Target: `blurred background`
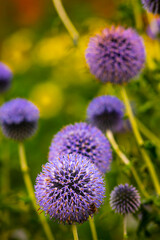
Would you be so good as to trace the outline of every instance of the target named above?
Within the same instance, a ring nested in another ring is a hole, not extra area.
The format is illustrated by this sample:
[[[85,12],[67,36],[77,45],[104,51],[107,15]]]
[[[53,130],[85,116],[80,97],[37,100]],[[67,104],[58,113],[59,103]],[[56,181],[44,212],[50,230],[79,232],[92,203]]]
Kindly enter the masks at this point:
[[[0,61],[4,62],[12,69],[14,76],[10,90],[0,97],[0,103],[16,97],[22,97],[31,100],[39,107],[41,116],[37,135],[25,143],[28,162],[33,183],[34,183],[37,175],[41,170],[42,164],[46,163],[50,143],[54,134],[67,124],[76,122],[85,121],[87,105],[94,97],[103,94],[112,94],[120,97],[119,88],[111,85],[102,85],[90,74],[85,61],[84,54],[90,37],[105,27],[113,24],[136,28],[133,6],[130,0],[63,0],[64,6],[70,18],[81,35],[78,43],[75,47],[73,42],[57,14],[51,0],[0,0]],[[15,142],[5,139],[0,132],[0,168],[1,184],[0,207],[0,239],[44,240],[45,236],[35,212],[27,195],[19,165],[17,146]],[[159,42],[148,37],[145,31],[152,15],[148,18],[140,2],[136,0],[139,4],[138,10],[142,23],[141,29],[138,30],[144,39],[147,56],[146,67],[141,75],[139,76],[127,86],[133,106],[134,111],[140,120],[159,136],[160,108],[160,63]],[[108,205],[109,195],[114,186],[120,183],[128,182],[136,185],[128,169],[122,165],[115,155],[112,165],[112,170],[106,174],[106,198],[105,203],[95,218],[99,240],[120,240],[122,235],[122,217],[114,214]],[[144,207],[144,213],[147,219],[145,223],[140,222],[144,217],[142,213],[130,217],[128,223],[129,239],[159,239],[160,229],[159,231],[160,218],[155,220],[155,214],[157,210],[152,207],[152,203],[147,203]],[[153,190],[145,167],[141,162],[141,158],[131,131],[127,130],[116,136],[121,148],[132,160],[143,178],[144,184],[149,185],[151,194]],[[49,220],[51,228],[57,240],[72,239],[72,233],[70,227],[66,225],[61,225]],[[160,174],[160,153],[154,145],[146,139],[145,144],[156,165],[157,170]],[[79,238],[85,240],[92,239],[88,222],[78,226]],[[4,162],[8,164],[9,175],[3,171]],[[150,216],[146,215],[150,210]]]

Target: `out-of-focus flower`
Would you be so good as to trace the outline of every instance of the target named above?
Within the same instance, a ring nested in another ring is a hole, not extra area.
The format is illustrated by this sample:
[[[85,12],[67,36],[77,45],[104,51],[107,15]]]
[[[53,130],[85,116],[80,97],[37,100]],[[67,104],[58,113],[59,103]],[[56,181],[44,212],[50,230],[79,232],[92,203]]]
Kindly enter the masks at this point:
[[[30,52],[32,48],[33,44],[33,32],[27,29],[23,29],[19,31],[10,36],[6,39],[5,40],[2,45],[2,60],[7,62],[11,67],[15,73],[17,72],[22,73],[28,70],[32,62],[31,61]]]
[[[154,39],[158,39],[160,42],[160,18],[156,18],[154,19],[153,19],[147,29],[147,32],[150,38]]]
[[[11,82],[13,76],[11,71],[9,67],[3,63],[1,61],[0,63],[0,93],[2,93],[6,91],[7,91],[10,86]]]
[[[149,68],[155,70],[153,69],[157,68],[157,62],[160,62],[160,53],[159,55],[160,50],[160,46],[158,41],[150,38],[148,36],[144,36],[144,41],[146,49],[146,62]]]
[[[110,144],[106,138],[99,129],[90,125],[86,123],[77,123],[73,125],[69,125],[65,127],[59,132],[55,135],[53,139],[50,147],[49,156],[49,160],[50,162],[54,162],[55,157],[60,154],[74,154],[72,153],[80,154],[86,157],[93,163],[97,166],[102,173],[104,173],[109,169],[111,160],[112,160],[112,153],[111,149]]]
[[[155,14],[160,14],[160,1],[158,0],[142,0],[142,4],[143,3],[145,8],[150,12],[154,13]]]
[[[109,28],[104,29],[101,34],[95,36],[91,38],[86,51],[86,59],[90,69],[91,73],[97,77],[100,81],[104,82],[109,82],[113,83],[120,84],[127,82],[132,78],[136,76],[144,66],[145,58],[145,51],[142,39],[133,29],[129,28],[130,29],[125,29],[122,27],[116,27],[112,26],[109,30]]]
[[[64,35],[60,35],[48,38],[44,38],[36,47],[33,53],[36,62],[37,62],[42,65],[46,66],[50,65],[54,65],[56,64],[67,55],[69,51],[72,46],[72,42],[68,35],[66,34],[62,34]]]
[[[44,118],[49,118],[57,115],[61,109],[63,104],[63,97],[62,92],[58,85],[56,85],[50,82],[45,82],[47,83],[42,83],[35,86],[32,91],[30,97],[33,102],[37,105],[40,110],[41,117]]]
[[[138,210],[138,209],[140,205],[140,197],[138,192],[134,186],[133,188],[132,184],[130,187],[129,184],[125,183],[127,184],[123,185],[121,184],[114,188],[115,189],[111,192],[110,199],[110,203],[112,210],[113,210],[117,213],[122,214],[124,215],[129,213],[133,213]]]
[[[103,131],[105,131],[108,129],[114,132],[121,130],[123,124],[124,108],[124,104],[118,98],[113,96],[105,95],[106,96],[101,96],[93,99],[90,103],[87,109],[87,118],[91,124],[92,124],[99,128]]]
[[[10,138],[18,141],[22,141],[29,137],[31,137],[35,132],[37,128],[37,125],[39,117],[39,111],[37,107],[31,102],[25,99],[19,98],[17,98],[5,103],[4,103],[0,109],[0,122],[2,126],[2,130],[4,134],[7,138]]]
[[[95,165],[91,163],[88,159],[81,155],[71,155],[63,155],[53,159],[55,160],[51,163],[47,163],[43,168],[42,172],[38,175],[35,186],[37,202],[40,206],[42,210],[49,214],[51,218],[54,218],[60,222],[69,224],[76,223],[82,223],[87,220],[89,216],[93,216],[96,209],[99,208],[103,201],[105,190],[104,183],[101,174],[98,170]]]

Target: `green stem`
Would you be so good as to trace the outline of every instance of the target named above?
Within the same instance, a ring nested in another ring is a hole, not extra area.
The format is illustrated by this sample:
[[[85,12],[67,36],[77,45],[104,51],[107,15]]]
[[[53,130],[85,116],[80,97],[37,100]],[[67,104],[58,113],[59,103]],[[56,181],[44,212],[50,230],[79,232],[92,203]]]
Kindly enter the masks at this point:
[[[94,221],[94,217],[90,218],[92,217],[89,217],[89,222],[91,230],[93,240],[98,240],[97,233],[96,234],[96,229]]]
[[[147,166],[152,180],[156,191],[159,196],[160,194],[160,187],[159,180],[156,173],[152,162],[146,151],[143,147],[144,142],[139,132],[136,121],[133,114],[129,101],[126,91],[124,87],[121,87],[121,92],[126,108],[127,113],[130,120],[133,131],[138,145],[145,162]]]
[[[72,225],[72,229],[74,240],[78,240],[78,236],[77,229],[76,225]]]
[[[142,182],[138,175],[138,174],[135,168],[131,165],[130,161],[127,157],[120,149],[114,138],[113,133],[109,130],[107,130],[106,135],[112,146],[114,150],[119,157],[125,165],[131,166],[130,167],[130,169],[137,183],[137,186],[138,184],[140,190],[144,196],[148,198],[149,196],[149,195],[146,191]]]
[[[68,31],[73,40],[73,41],[76,46],[79,37],[79,33],[78,32],[70,20],[62,4],[61,0],[52,0],[53,3],[58,14],[64,25]]]
[[[37,209],[39,208],[36,202],[34,191],[31,180],[29,174],[29,170],[26,159],[24,147],[23,143],[19,143],[18,148],[19,146],[19,152],[20,164],[24,180],[29,196],[32,202],[33,206],[35,210],[38,215],[38,216],[48,240],[54,240],[54,238],[51,231],[49,226],[44,215],[42,214],[38,214],[38,213]]]
[[[123,238],[124,240],[128,238],[127,233],[127,215],[124,215],[123,220]]]
[[[139,129],[143,135],[147,137],[148,139],[152,141],[152,143],[156,145],[158,147],[160,147],[160,140],[157,136],[152,133],[153,132],[149,130],[142,122],[137,119],[136,119]]]
[[[143,23],[140,10],[140,6],[137,0],[131,0],[132,7],[134,14],[135,19],[136,27],[138,30],[142,30],[143,26]]]

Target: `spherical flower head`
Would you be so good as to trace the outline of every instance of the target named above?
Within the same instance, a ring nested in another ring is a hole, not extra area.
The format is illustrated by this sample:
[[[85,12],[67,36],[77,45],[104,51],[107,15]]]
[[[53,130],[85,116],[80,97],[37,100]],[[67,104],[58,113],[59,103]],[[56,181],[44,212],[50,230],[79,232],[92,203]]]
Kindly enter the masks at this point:
[[[90,69],[91,73],[97,77],[101,81],[105,83],[109,82],[117,84],[121,84],[128,81],[132,78],[136,76],[144,66],[145,58],[145,52],[143,43],[142,39],[133,29],[129,28],[130,29],[125,29],[122,27],[116,27],[112,26],[109,30],[109,28],[104,29],[101,34],[95,36],[91,38],[86,51],[86,59]]]
[[[147,10],[147,11],[151,12],[155,14],[160,14],[160,0],[142,0],[142,2],[144,5],[144,6]]]
[[[138,209],[140,205],[140,197],[138,192],[135,187],[131,186],[133,185],[129,186],[128,184],[123,185],[121,184],[114,188],[115,189],[111,192],[110,199],[110,204],[112,209],[117,213],[124,215],[129,213],[133,213],[138,210]]]
[[[160,42],[160,18],[155,18],[157,19],[153,19],[150,24],[148,28],[147,27],[147,32],[150,38],[159,40]]]
[[[20,98],[16,98],[6,103],[4,103],[0,109],[0,122],[2,126],[2,130],[4,134],[7,138],[10,138],[18,141],[22,141],[29,137],[31,137],[35,132],[37,128],[37,125],[39,117],[39,111],[37,107],[31,102],[25,99]]]
[[[55,158],[53,162],[47,163],[43,168],[42,172],[38,176],[36,180],[35,191],[37,202],[43,210],[53,218],[60,222],[69,224],[76,223],[82,223],[88,219],[88,217],[93,215],[95,211],[99,208],[103,201],[105,190],[103,179],[101,174],[94,164],[93,164],[85,157],[81,155],[62,155],[57,158]]]
[[[49,155],[49,159],[50,163],[55,161],[55,157],[60,154],[74,154],[72,153],[80,154],[83,156],[88,157],[91,162],[95,164],[102,173],[104,173],[108,170],[109,170],[111,159],[112,161],[112,153],[109,141],[107,139],[99,129],[90,125],[86,123],[77,123],[73,125],[69,125],[65,127],[59,132],[55,135],[53,139],[50,148]]]
[[[7,91],[10,86],[12,78],[12,73],[8,66],[4,64],[1,62],[0,63],[0,93],[4,93],[3,92]]]
[[[87,118],[91,124],[95,125],[96,126],[103,131],[110,130],[114,132],[120,131],[122,127],[123,123],[124,109],[124,105],[117,97],[106,95],[105,95],[93,99],[90,103],[87,109]]]

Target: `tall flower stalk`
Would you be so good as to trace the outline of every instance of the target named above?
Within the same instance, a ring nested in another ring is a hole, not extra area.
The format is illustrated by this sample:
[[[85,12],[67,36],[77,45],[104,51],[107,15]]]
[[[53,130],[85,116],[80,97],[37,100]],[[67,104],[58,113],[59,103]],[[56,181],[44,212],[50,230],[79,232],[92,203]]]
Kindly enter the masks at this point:
[[[31,102],[25,99],[19,98],[15,98],[17,99],[13,99],[8,102],[4,103],[0,109],[0,122],[2,127],[2,131],[5,136],[18,142],[19,148],[19,152],[20,164],[25,183],[28,193],[36,212],[37,213],[43,228],[48,240],[54,240],[54,238],[45,217],[43,214],[39,215],[37,211],[38,210],[38,206],[36,203],[33,186],[30,178],[29,171],[26,159],[24,147],[22,142],[26,139],[32,136],[33,136],[37,129],[39,116],[39,111],[37,107]]]
[[[107,130],[106,135],[110,142],[114,150],[119,157],[125,165],[129,166],[132,173],[136,181],[138,186],[144,197],[148,198],[149,196],[149,195],[146,190],[145,191],[144,185],[141,180],[136,170],[127,157],[120,149],[117,143],[116,142],[112,132],[109,130]]]
[[[33,187],[31,179],[29,173],[29,169],[26,158],[24,146],[22,142],[21,141],[18,145],[19,157],[20,161],[20,165],[22,173],[28,194],[32,202],[34,208],[42,225],[43,228],[48,240],[54,240],[54,238],[51,231],[49,226],[43,213],[39,214],[37,210],[38,210],[39,207],[38,206],[36,203],[36,201]]]
[[[70,20],[62,4],[61,0],[52,0],[53,4],[54,5],[57,12],[64,25],[72,38],[75,45],[76,45],[79,37],[79,33],[78,32]]]
[[[72,229],[74,240],[79,240],[78,235],[76,224],[75,226],[73,223],[72,228]]]
[[[147,152],[144,148],[144,146],[143,148],[144,142],[138,129],[137,124],[132,111],[129,101],[126,91],[124,87],[121,87],[121,92],[126,108],[127,113],[130,120],[133,131],[134,132],[135,138],[139,147],[141,153],[146,164],[155,188],[157,194],[160,195],[160,185],[158,177],[154,168],[154,166]]]

